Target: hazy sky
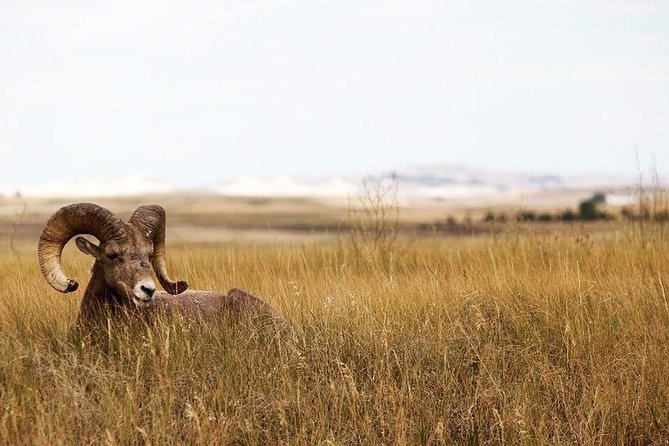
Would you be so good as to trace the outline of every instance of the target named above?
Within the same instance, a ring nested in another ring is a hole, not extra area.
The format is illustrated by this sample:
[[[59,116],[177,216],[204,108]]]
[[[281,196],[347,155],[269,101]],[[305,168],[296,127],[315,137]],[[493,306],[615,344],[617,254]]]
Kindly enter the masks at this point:
[[[176,1],[0,0],[0,189],[68,177],[80,179],[144,172],[185,184],[209,182],[246,173],[298,173],[315,174],[389,168],[409,164],[465,164],[494,169],[569,172],[577,170],[634,171],[634,143],[645,158],[654,152],[661,170],[669,170],[669,2],[665,0],[398,1],[216,0]]]

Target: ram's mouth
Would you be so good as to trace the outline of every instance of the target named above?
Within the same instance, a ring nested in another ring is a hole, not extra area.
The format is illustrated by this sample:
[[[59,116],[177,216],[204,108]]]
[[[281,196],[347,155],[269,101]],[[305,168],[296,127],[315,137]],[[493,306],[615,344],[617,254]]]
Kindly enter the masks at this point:
[[[133,295],[132,300],[134,304],[138,307],[143,308],[147,307],[151,305],[151,298],[147,299],[140,298],[135,295]]]

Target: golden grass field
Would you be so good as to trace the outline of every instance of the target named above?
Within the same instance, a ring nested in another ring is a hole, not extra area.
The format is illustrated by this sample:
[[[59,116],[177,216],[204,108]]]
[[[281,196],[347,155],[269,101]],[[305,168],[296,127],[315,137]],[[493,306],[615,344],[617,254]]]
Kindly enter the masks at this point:
[[[265,336],[248,327],[224,323],[205,326],[189,320],[164,320],[156,325],[102,326],[103,338],[95,343],[69,334],[83,290],[65,296],[50,289],[38,270],[33,242],[28,238],[9,248],[6,239],[0,247],[0,444],[283,444],[288,445],[413,444],[667,444],[669,437],[669,234],[665,226],[629,224],[594,232],[577,224],[553,226],[549,231],[512,227],[497,234],[474,237],[401,238],[382,253],[354,248],[349,240],[289,242],[173,242],[167,251],[171,276],[188,280],[192,288],[226,290],[236,285],[267,300],[294,325],[295,338]],[[85,283],[90,260],[69,245],[64,255],[65,270]]]

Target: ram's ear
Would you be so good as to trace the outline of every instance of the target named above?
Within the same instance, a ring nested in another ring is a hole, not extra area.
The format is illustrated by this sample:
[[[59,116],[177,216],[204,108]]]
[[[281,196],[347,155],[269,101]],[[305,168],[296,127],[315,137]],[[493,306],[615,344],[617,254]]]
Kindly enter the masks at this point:
[[[100,259],[100,248],[96,245],[83,237],[77,237],[75,241],[78,248],[82,253],[87,254],[92,256],[96,259]]]

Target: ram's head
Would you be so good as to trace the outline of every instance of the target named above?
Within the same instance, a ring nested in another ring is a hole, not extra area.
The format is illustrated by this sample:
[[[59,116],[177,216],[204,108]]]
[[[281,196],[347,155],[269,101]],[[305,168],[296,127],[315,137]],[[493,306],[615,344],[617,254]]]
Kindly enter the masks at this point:
[[[186,290],[188,286],[185,281],[172,281],[167,274],[165,262],[165,210],[157,205],[140,206],[133,214],[126,224],[110,211],[97,205],[89,203],[80,203],[61,208],[48,221],[41,234],[38,247],[39,262],[42,273],[51,286],[60,292],[70,292],[78,289],[78,282],[67,277],[61,267],[61,254],[66,243],[73,237],[80,234],[91,234],[99,240],[99,246],[82,237],[77,237],[76,244],[81,251],[94,257],[95,267],[104,281],[102,285],[122,303],[133,303],[138,306],[146,306],[152,299],[155,292],[152,270],[165,290],[171,294],[177,294]]]

